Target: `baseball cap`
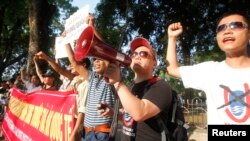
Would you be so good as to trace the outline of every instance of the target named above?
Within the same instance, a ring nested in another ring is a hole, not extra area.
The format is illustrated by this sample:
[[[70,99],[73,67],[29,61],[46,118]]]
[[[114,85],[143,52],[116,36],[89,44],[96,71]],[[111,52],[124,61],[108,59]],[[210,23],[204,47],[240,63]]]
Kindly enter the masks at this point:
[[[151,50],[153,50],[152,46],[150,44],[147,39],[146,39],[142,37],[138,37],[136,38],[132,41],[130,47],[132,48],[129,48],[133,51],[137,49],[138,47],[143,46],[144,46],[150,49]]]
[[[151,52],[155,60],[157,60],[156,52],[155,52],[153,48],[150,44],[148,40],[142,37],[138,37],[133,40],[132,41],[130,45],[130,48],[132,52],[136,50],[138,47],[143,46],[147,47]]]

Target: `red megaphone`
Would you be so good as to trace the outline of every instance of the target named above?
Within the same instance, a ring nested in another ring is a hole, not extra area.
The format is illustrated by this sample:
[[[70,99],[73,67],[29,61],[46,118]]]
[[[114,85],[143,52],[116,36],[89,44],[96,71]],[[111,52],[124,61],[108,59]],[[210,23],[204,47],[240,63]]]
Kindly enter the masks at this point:
[[[86,57],[87,56],[91,56],[107,60],[111,62],[118,61],[121,65],[126,66],[126,67],[130,65],[131,61],[131,58],[127,55],[123,53],[116,51],[114,48],[100,40],[95,36],[94,31],[94,27],[92,26],[87,26],[81,34],[77,42],[74,52],[74,56],[77,61],[79,61]]]

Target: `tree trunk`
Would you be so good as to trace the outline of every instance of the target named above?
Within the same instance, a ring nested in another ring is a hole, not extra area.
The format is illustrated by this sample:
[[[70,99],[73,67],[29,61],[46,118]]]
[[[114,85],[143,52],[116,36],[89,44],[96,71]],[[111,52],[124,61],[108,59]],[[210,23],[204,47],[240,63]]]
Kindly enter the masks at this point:
[[[50,13],[50,8],[48,2],[48,0],[29,0],[29,25],[30,29],[29,46],[28,54],[27,67],[27,73],[33,73],[34,69],[33,71],[34,66],[33,59],[34,55],[39,51],[41,51],[48,52],[49,40],[49,33],[48,31],[49,21],[51,17],[52,13]]]

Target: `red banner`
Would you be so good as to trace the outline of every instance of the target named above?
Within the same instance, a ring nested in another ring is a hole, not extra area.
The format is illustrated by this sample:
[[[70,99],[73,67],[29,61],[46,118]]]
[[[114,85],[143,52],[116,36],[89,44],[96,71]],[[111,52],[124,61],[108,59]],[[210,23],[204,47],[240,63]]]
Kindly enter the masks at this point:
[[[50,91],[44,90],[34,92],[27,95],[23,93],[17,89],[13,89],[12,95],[9,101],[8,107],[2,123],[2,131],[6,140],[9,141],[69,141],[69,136],[73,129],[74,123],[75,103],[75,98],[76,94],[69,92]]]

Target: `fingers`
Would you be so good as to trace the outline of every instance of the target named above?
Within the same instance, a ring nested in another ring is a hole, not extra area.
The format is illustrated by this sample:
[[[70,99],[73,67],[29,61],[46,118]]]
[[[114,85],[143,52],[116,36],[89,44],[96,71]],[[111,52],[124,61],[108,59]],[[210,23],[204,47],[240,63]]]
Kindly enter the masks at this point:
[[[97,103],[97,109],[99,110],[103,110],[101,109],[105,110],[107,108],[107,104],[103,103],[99,103],[98,105]]]
[[[180,22],[175,22],[177,23],[173,23],[169,25],[168,30],[168,38],[175,38],[175,39],[183,32],[183,28]]]
[[[113,73],[117,71],[118,69],[119,71],[119,66],[117,64],[113,63],[109,63],[108,67],[106,71],[108,73]]]
[[[170,30],[177,30],[181,28],[182,28],[182,26],[180,22],[175,22],[177,23],[172,23],[169,27]]]
[[[100,109],[102,110],[97,110],[97,113],[101,116],[105,118],[106,118],[110,117],[108,115],[108,110],[104,109]]]
[[[92,13],[88,13],[90,14],[88,15],[86,20],[87,24],[92,25],[94,24],[95,17],[94,16]]]
[[[38,57],[36,54],[33,58],[33,61],[37,61]]]
[[[110,107],[106,104],[98,104],[97,107],[98,111],[97,109],[97,113],[101,116],[105,118],[108,118],[113,116],[113,111],[111,107]]]
[[[119,64],[115,63],[109,63],[108,67],[105,72],[104,74],[104,78],[105,77],[109,78],[109,83],[114,84],[116,82],[120,81],[121,77]]]
[[[36,56],[41,57],[45,55],[44,53],[40,51],[41,52],[36,53]]]
[[[108,110],[104,109],[99,109],[101,110],[97,110],[97,113],[101,116],[105,118],[109,117],[108,116]]]
[[[62,31],[64,32],[61,34],[61,37],[66,37],[66,31]]]
[[[110,108],[106,108],[105,110],[101,110],[99,111],[103,111],[100,115],[105,118],[113,117],[112,116],[110,112],[111,111]]]
[[[48,60],[48,56],[44,53],[41,51],[37,53],[34,55],[38,57],[38,59],[41,59]]]

